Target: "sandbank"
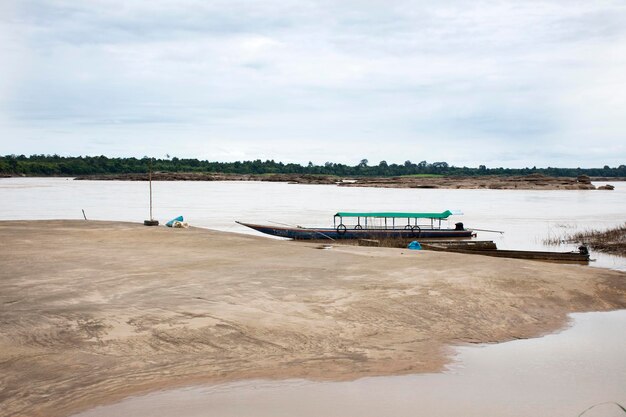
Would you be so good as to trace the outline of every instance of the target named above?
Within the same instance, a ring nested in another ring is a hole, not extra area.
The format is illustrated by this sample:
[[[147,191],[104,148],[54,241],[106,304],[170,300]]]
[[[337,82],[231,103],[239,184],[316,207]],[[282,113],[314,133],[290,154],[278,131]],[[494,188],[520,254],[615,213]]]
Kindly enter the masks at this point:
[[[466,343],[490,343],[538,336],[564,327],[568,313],[626,308],[626,273],[596,268],[448,253],[334,245],[330,250],[319,250],[317,244],[291,242],[194,228],[172,229],[123,222],[59,221],[0,221],[0,416],[62,416],[139,393],[189,384],[220,382],[251,378],[299,378],[342,380],[368,376],[440,371],[449,360],[450,346]]]

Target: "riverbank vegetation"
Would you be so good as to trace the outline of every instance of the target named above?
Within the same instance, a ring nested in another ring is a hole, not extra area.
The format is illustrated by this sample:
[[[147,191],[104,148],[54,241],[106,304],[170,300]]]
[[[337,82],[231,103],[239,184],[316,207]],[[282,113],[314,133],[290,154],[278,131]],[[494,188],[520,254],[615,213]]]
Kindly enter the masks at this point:
[[[588,231],[575,233],[567,238],[567,242],[589,245],[592,249],[603,252],[626,256],[626,223],[625,223],[617,227],[603,231]]]
[[[597,251],[614,254],[622,256],[626,256],[626,223],[617,227],[602,231],[593,230],[589,231],[585,231],[568,234],[564,236],[552,237],[543,241],[546,245],[558,245],[562,243],[572,243],[582,245],[587,245]]]
[[[238,161],[234,162],[221,162],[193,159],[180,159],[176,157],[160,159],[148,158],[109,158],[105,156],[89,156],[67,157],[56,155],[0,155],[0,176],[24,175],[29,176],[69,176],[103,174],[118,174],[145,173],[150,169],[161,172],[209,172],[233,174],[299,174],[349,176],[377,176],[381,177],[404,176],[441,176],[523,175],[536,174],[558,177],[574,177],[581,175],[600,177],[619,177],[626,178],[626,166],[595,168],[523,168],[519,169],[509,168],[487,168],[484,164],[477,167],[457,167],[444,162],[436,162],[430,163],[426,161],[415,163],[409,160],[399,164],[382,161],[376,164],[370,164],[368,160],[364,159],[354,166],[339,163],[327,162],[321,165],[317,165],[310,162],[306,165],[278,162],[271,160]]]

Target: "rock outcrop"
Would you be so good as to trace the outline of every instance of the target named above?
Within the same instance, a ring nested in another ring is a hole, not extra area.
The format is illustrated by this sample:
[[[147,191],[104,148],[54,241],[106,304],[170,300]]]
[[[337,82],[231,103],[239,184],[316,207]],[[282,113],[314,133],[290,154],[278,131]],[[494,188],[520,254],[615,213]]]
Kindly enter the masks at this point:
[[[151,178],[156,181],[256,181],[285,182],[295,184],[334,184],[344,187],[408,188],[423,189],[435,188],[450,189],[509,189],[532,190],[591,190],[596,189],[587,176],[581,176],[577,178],[565,177],[551,177],[539,174],[534,174],[523,176],[473,176],[469,177],[453,176],[429,177],[410,176],[394,177],[360,177],[342,178],[334,176],[293,174],[270,174],[266,175],[252,174],[193,173],[154,172]],[[76,180],[105,180],[148,181],[148,173],[136,174],[94,175],[77,177]]]

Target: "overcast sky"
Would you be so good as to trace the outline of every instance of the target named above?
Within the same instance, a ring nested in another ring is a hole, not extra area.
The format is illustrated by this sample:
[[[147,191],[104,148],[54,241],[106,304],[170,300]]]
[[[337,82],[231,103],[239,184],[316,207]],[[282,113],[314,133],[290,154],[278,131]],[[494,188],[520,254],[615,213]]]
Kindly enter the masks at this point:
[[[355,164],[360,160],[397,162],[444,161],[456,165],[499,167],[547,166],[590,167],[626,164],[626,1],[578,0],[521,1],[439,0],[386,1],[278,0],[259,1],[167,0],[1,0],[0,5],[0,154],[34,154],[181,157],[226,161],[261,158],[320,165],[327,161]]]

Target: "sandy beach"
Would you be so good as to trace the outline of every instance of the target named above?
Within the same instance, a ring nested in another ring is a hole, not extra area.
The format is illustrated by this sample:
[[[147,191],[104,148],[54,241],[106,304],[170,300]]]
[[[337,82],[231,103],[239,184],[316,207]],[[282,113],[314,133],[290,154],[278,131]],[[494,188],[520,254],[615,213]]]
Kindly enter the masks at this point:
[[[330,250],[318,250],[318,244],[289,242],[195,228],[186,229],[150,228],[129,222],[55,221],[2,221],[0,230],[0,416],[64,416],[131,395],[169,387],[253,378],[299,378],[343,380],[366,376],[437,372],[448,362],[451,345],[494,342],[533,337],[552,332],[567,325],[567,313],[626,308],[626,273],[576,265],[564,265],[459,254],[334,245]]]

